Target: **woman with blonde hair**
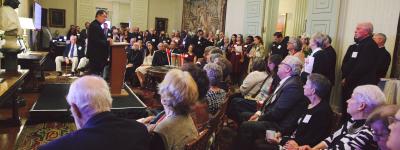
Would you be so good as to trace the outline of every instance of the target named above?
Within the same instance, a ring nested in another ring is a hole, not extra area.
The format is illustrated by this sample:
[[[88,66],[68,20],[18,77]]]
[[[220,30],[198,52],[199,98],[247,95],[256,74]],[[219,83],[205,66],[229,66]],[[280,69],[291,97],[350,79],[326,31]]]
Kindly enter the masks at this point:
[[[160,94],[161,102],[163,106],[165,111],[165,115],[160,118],[155,125],[149,127],[149,130],[154,132],[161,137],[163,144],[165,149],[184,149],[185,144],[193,140],[198,136],[198,132],[194,123],[190,115],[191,110],[191,106],[197,101],[199,95],[196,83],[193,79],[189,72],[176,69],[173,69],[167,73],[164,79],[160,84],[158,93]]]

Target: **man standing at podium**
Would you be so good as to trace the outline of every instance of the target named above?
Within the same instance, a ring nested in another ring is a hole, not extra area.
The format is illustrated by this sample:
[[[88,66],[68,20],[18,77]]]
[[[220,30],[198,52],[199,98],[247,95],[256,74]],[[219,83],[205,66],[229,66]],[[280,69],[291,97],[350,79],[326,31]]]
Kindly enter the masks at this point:
[[[107,63],[109,56],[109,51],[108,49],[111,38],[107,38],[104,34],[103,29],[102,31],[101,25],[106,22],[107,16],[107,12],[104,10],[98,10],[96,13],[96,17],[94,21],[90,24],[89,28],[88,37],[87,56],[89,60],[89,72],[90,74],[101,75],[103,69]]]

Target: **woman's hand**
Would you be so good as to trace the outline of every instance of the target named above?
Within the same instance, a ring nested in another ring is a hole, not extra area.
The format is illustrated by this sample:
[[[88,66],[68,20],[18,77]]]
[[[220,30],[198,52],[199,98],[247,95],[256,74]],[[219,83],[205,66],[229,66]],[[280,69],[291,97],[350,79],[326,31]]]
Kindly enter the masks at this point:
[[[277,132],[275,135],[275,137],[268,139],[269,138],[266,139],[268,143],[274,144],[278,145],[282,139],[281,134],[282,133]]]
[[[297,142],[293,140],[289,140],[284,146],[285,149],[290,150],[296,150],[300,147],[299,146]]]
[[[298,147],[298,150],[313,150],[309,145],[306,145]]]

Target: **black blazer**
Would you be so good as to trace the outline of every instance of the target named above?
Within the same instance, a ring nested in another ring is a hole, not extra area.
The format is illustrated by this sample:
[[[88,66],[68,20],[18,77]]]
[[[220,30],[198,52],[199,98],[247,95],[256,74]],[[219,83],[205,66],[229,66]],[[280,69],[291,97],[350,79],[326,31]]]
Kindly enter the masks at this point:
[[[154,52],[154,54],[152,62],[152,66],[158,66],[169,65],[168,60],[168,56],[165,50],[158,50]]]
[[[292,76],[284,82],[282,86],[278,90],[275,94],[275,99],[272,103],[270,100],[274,97],[272,94],[269,99],[265,101],[262,111],[263,111],[262,115],[259,117],[259,121],[267,121],[276,124],[276,130],[280,131],[283,135],[287,135],[293,132],[294,128],[297,124],[297,121],[300,116],[306,109],[307,102],[303,92],[303,84],[298,76]]]
[[[377,75],[377,82],[379,82],[380,78],[384,78],[385,77],[389,67],[391,60],[391,56],[389,52],[387,51],[385,47],[381,47],[383,48],[379,48],[379,51],[380,55],[378,60]]]
[[[337,57],[335,49],[331,46],[329,46],[323,50],[328,63],[329,64],[325,65],[327,69],[327,77],[330,81],[331,82],[331,86],[334,86],[335,82],[335,71],[336,61]]]
[[[108,46],[109,48],[109,42],[108,44],[107,39],[101,27],[101,24],[96,20],[94,20],[90,25],[88,35],[87,58],[88,56],[89,60],[93,60],[97,62],[100,62],[106,64],[107,60],[109,56],[109,51]]]
[[[118,150],[148,150],[150,142],[150,136],[145,125],[144,125],[133,120],[128,120],[117,117],[110,112],[104,112],[94,116],[85,124],[83,128],[70,133],[45,145],[40,146],[38,150],[109,150],[113,149]]]
[[[203,37],[200,37],[200,40],[196,35],[196,37],[192,39],[192,42],[194,46],[193,51],[193,52],[196,56],[198,58],[203,58],[204,50],[207,46],[209,46],[208,40]]]
[[[376,80],[377,64],[376,60],[379,55],[379,49],[377,45],[373,40],[371,36],[366,38],[361,41],[357,41],[356,44],[351,45],[348,49],[344,57],[341,70],[342,70],[342,79],[345,78],[346,80],[346,86],[350,88],[354,88],[359,85],[372,84],[377,84]],[[357,56],[355,57],[356,52]]]
[[[327,57],[325,50],[321,50],[317,52],[313,53],[314,61],[312,73],[317,73],[323,75],[327,78],[329,79],[330,74],[329,73],[331,70],[332,69],[334,70],[336,68],[329,68],[332,66],[329,66],[329,60]],[[302,71],[301,76],[302,79],[304,85],[306,81],[309,74],[305,72],[303,72]]]
[[[79,56],[77,56],[79,59],[83,57],[85,57],[85,52],[84,54],[85,48],[80,45],[81,44],[76,43],[75,45],[77,48],[76,47],[77,51],[77,55]],[[68,57],[68,55],[71,49],[71,44],[68,44],[65,49],[63,55],[64,57]]]

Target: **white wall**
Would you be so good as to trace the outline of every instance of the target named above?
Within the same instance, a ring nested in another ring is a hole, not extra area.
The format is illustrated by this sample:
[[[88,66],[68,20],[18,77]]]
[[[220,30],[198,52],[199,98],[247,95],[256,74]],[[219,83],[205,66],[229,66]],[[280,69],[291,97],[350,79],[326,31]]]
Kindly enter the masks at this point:
[[[59,9],[63,9],[66,11],[65,22],[65,28],[55,28],[51,27],[50,30],[53,34],[55,31],[56,30],[58,30],[61,35],[66,35],[68,31],[70,25],[74,25],[76,24],[75,15],[76,15],[75,2],[77,0],[40,0],[40,4],[41,4],[43,8],[48,8],[46,9],[52,8]],[[49,23],[50,19],[48,16],[48,21]]]
[[[174,30],[180,30],[181,28],[182,20],[183,4],[183,0],[149,0],[148,19],[148,28],[154,28],[155,23],[155,19],[156,17],[161,18],[168,18],[168,31],[166,32],[170,32]]]
[[[246,0],[227,0],[226,20],[225,27],[225,33],[226,35],[230,35],[235,33],[239,34],[243,34],[244,33],[245,11],[246,4]]]
[[[374,27],[374,32],[376,33],[380,32],[386,34],[387,37],[386,48],[390,53],[392,57],[395,43],[397,27],[399,17],[400,5],[400,0],[387,0],[383,1],[375,0],[352,0],[350,1],[342,1],[341,6],[339,21],[338,39],[338,45],[336,49],[340,51],[338,56],[339,60],[338,62],[340,65],[348,46],[354,43],[353,41],[354,31],[357,23],[362,22],[369,21],[373,23]],[[388,74],[390,74],[390,70],[389,68]]]

